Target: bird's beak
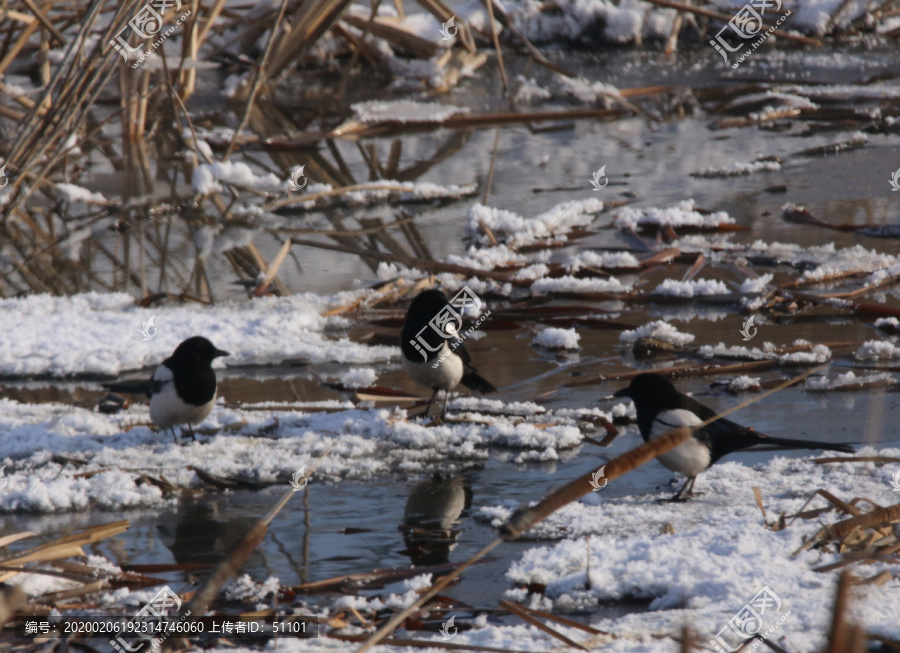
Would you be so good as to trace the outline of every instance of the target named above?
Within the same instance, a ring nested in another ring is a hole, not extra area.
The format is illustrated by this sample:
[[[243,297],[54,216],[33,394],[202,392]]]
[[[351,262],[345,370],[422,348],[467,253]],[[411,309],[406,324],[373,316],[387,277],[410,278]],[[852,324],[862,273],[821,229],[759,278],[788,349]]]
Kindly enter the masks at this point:
[[[214,358],[228,356],[230,356],[230,353],[222,350],[216,349],[215,351]]]
[[[631,398],[630,389],[628,386],[617,391],[613,395],[613,397],[624,397]]]

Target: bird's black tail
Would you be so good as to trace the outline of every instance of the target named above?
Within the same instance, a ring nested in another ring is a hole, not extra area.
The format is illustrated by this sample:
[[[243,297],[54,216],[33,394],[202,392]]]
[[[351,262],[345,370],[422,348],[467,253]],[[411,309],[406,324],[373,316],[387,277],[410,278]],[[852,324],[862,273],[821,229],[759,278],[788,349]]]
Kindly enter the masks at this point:
[[[830,443],[818,441],[811,441],[782,438],[768,436],[757,444],[766,445],[776,445],[780,447],[796,449],[817,449],[847,453],[855,453],[854,447],[846,443]]]
[[[468,372],[462,377],[461,381],[465,386],[480,393],[485,394],[496,392],[496,388],[488,381],[473,370]]]
[[[150,381],[137,379],[136,380],[106,383],[101,384],[104,388],[113,392],[131,394],[145,394],[150,396],[152,391],[152,385]]]

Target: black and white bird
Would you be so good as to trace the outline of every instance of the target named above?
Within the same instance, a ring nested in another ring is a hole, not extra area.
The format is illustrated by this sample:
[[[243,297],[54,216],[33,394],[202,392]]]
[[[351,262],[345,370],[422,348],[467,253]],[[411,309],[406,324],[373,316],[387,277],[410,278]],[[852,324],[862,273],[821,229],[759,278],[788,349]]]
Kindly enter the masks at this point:
[[[723,418],[693,432],[692,437],[682,444],[656,458],[668,469],[688,478],[672,501],[684,500],[691,495],[696,476],[727,454],[757,446],[765,446],[780,449],[820,449],[853,454],[854,448],[847,444],[771,437]],[[715,416],[716,412],[677,390],[668,379],[656,373],[644,373],[634,377],[628,387],[615,392],[613,396],[631,398],[635,405],[639,430],[643,440],[647,442],[681,426],[694,427]]]
[[[446,414],[447,394],[460,383],[471,389],[484,394],[495,392],[496,388],[478,373],[471,363],[471,358],[462,341],[430,326],[430,322],[450,304],[447,296],[440,290],[426,290],[417,295],[410,304],[401,333],[402,364],[404,369],[413,381],[434,391],[425,409],[426,416],[439,390],[445,390],[445,396],[441,417]]]
[[[209,415],[214,405],[217,393],[216,375],[211,365],[216,358],[229,355],[229,353],[218,349],[205,337],[195,336],[182,342],[169,357],[162,362],[148,381],[128,381],[104,384],[105,388],[117,392],[145,394],[150,398],[150,415],[153,422],[162,429],[172,429],[173,435],[175,426],[186,425],[193,439],[195,438],[191,425],[200,423]]]

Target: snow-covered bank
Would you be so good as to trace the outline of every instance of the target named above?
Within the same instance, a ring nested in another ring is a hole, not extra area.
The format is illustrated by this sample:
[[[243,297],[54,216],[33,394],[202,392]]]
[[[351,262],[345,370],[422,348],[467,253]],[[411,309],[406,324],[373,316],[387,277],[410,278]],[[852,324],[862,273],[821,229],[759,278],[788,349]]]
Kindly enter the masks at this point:
[[[7,483],[0,511],[62,512],[89,508],[112,509],[158,506],[177,499],[177,493],[168,496],[148,478],[164,478],[170,484],[181,488],[201,485],[193,466],[214,476],[264,484],[288,484],[292,474],[305,465],[317,465],[312,482],[338,482],[343,479],[364,480],[391,474],[416,474],[455,470],[485,461],[490,448],[508,450],[512,462],[556,460],[560,451],[579,445],[583,437],[573,418],[555,414],[550,426],[542,408],[530,403],[510,404],[511,414],[497,415],[477,411],[497,411],[501,402],[464,397],[450,405],[466,411],[456,418],[469,421],[428,426],[425,422],[408,420],[405,410],[361,410],[348,407],[333,413],[274,410],[236,410],[219,405],[197,431],[218,430],[215,436],[174,444],[172,434],[150,430],[146,406],[139,405],[116,415],[105,415],[79,407],[54,404],[29,405],[0,399],[0,464],[6,465]],[[85,461],[76,467],[54,456]]]
[[[557,543],[532,547],[513,564],[506,578],[517,587],[506,592],[510,599],[540,608],[567,611],[592,610],[602,603],[633,599],[649,601],[650,612],[594,621],[591,625],[622,638],[611,651],[669,651],[672,643],[650,639],[655,634],[672,636],[689,622],[704,641],[711,639],[765,585],[775,592],[791,615],[771,639],[789,651],[809,652],[822,648],[831,618],[835,572],[817,573],[814,568],[843,559],[832,551],[810,549],[793,555],[821,526],[846,518],[831,510],[817,519],[792,521],[783,531],[767,528],[751,488],[759,486],[770,525],[781,514],[797,514],[817,489],[824,488],[847,501],[862,495],[884,506],[894,504],[898,495],[892,492],[892,476],[900,466],[857,463],[817,465],[808,458],[777,458],[753,468],[733,461],[716,465],[698,479],[699,496],[682,505],[655,502],[672,491],[612,497],[608,492],[595,492],[555,514],[529,534],[548,539],[567,538]],[[851,614],[871,632],[895,639],[900,636],[898,580],[879,586],[868,584],[855,592],[858,602]],[[498,525],[518,506],[513,502],[481,509],[479,516]],[[872,576],[884,569],[895,571],[894,566],[884,561],[856,570],[857,575]],[[898,456],[900,451],[863,449],[859,455]],[[526,587],[545,586],[544,594],[528,593]],[[828,505],[818,497],[809,508]],[[591,550],[589,577],[587,550]]]
[[[282,298],[263,298],[238,304],[224,303],[213,306],[190,304],[152,308],[135,307],[133,297],[117,294],[86,293],[67,297],[32,295],[24,299],[0,299],[0,312],[5,318],[0,333],[0,374],[61,376],[78,375],[114,376],[122,372],[160,364],[182,340],[194,335],[203,335],[231,354],[221,365],[264,365],[299,359],[312,363],[331,361],[350,363],[368,363],[389,360],[400,351],[394,347],[362,345],[328,333],[348,326],[346,319],[321,315],[331,306],[347,304],[361,296],[362,290],[329,296],[304,293]]]

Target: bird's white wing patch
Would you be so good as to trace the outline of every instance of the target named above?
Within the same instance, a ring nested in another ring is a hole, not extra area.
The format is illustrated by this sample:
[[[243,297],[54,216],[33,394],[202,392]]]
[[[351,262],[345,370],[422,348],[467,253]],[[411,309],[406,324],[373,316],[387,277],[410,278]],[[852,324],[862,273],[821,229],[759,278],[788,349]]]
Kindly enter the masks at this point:
[[[672,450],[659,456],[658,460],[669,469],[689,477],[693,477],[707,468],[711,458],[709,448],[692,436],[684,443]],[[696,426],[704,422],[694,413],[684,408],[675,410],[663,411],[658,414],[653,424],[651,432],[651,439],[661,436],[674,428],[685,426]]]
[[[651,439],[662,435],[674,428],[685,426],[697,426],[703,422],[695,413],[685,409],[676,409],[674,410],[661,411],[656,417],[654,421],[651,433]]]
[[[173,380],[173,373],[171,369],[162,363],[155,372],[153,376],[153,380],[158,381],[164,383]]]

